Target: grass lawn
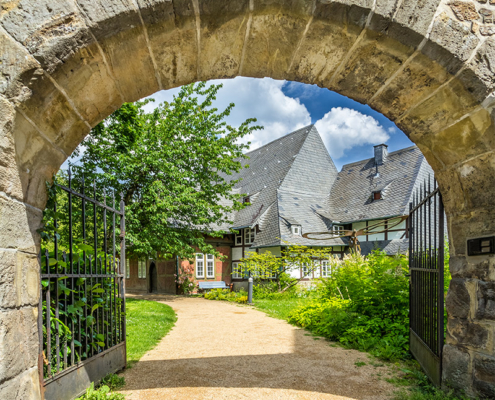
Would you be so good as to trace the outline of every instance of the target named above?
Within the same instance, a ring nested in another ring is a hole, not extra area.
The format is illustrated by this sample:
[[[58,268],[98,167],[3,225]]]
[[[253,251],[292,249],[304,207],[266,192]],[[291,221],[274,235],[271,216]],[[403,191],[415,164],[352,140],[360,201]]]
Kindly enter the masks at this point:
[[[127,364],[129,368],[135,363],[148,351],[155,347],[162,337],[166,335],[174,325],[177,319],[175,313],[171,307],[167,305],[153,301],[133,299],[128,298],[126,301],[126,309],[127,313],[126,317],[127,341]]]
[[[290,312],[295,308],[305,304],[310,300],[306,298],[290,298],[288,299],[279,299],[273,300],[265,299],[253,300],[255,307],[267,313],[269,316],[280,319],[287,320]]]

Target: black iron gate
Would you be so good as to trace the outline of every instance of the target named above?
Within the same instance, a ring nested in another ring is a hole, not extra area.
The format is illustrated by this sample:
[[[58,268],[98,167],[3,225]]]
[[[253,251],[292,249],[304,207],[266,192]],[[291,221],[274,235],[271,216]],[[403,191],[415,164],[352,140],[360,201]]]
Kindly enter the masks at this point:
[[[41,273],[41,287],[38,320],[40,343],[39,370],[44,398],[64,400],[73,398],[80,394],[94,381],[98,381],[106,375],[124,368],[126,361],[125,298],[124,268],[125,264],[125,226],[124,203],[122,198],[117,208],[114,194],[108,195],[104,192],[98,195],[94,181],[88,196],[85,191],[84,177],[78,180],[72,179],[70,169],[68,174],[61,176],[49,191],[49,200],[44,213],[44,224],[40,257]],[[74,190],[73,185],[80,187],[80,193]]]
[[[441,385],[442,357],[442,352],[444,341],[444,243],[445,239],[444,222],[444,210],[441,196],[436,181],[427,181],[414,194],[413,202],[410,204],[409,225],[410,238],[409,243],[410,295],[410,351],[422,367],[433,383],[437,385]]]

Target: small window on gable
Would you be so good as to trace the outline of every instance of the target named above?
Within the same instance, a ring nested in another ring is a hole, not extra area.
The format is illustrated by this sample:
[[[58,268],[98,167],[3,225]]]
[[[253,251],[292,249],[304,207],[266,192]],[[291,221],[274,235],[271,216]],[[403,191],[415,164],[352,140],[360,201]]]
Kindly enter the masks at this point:
[[[250,196],[247,196],[243,198],[243,204],[250,203]]]
[[[375,193],[374,191],[372,195],[373,201],[374,201],[382,199],[381,191],[375,191]]]
[[[292,225],[291,228],[292,234],[301,236],[301,226],[297,225]]]

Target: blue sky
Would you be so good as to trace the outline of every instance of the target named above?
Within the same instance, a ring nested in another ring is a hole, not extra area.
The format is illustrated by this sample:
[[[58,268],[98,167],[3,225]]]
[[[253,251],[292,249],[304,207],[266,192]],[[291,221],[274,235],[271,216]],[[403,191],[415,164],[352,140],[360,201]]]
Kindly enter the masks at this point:
[[[412,142],[386,117],[370,108],[334,92],[311,85],[285,81],[279,81],[268,78],[261,79],[238,77],[234,79],[210,81],[216,83],[221,83],[225,86],[218,92],[216,107],[223,110],[232,101],[236,106],[226,121],[233,126],[238,126],[247,118],[256,117],[259,125],[263,125],[264,129],[243,140],[245,142],[250,141],[252,150],[306,125],[315,124],[339,171],[344,164],[372,157],[374,144],[386,143],[391,151],[411,146]],[[157,101],[148,105],[149,110],[165,100],[170,101],[179,88],[166,91],[160,91],[151,96]]]
[[[317,86],[265,78],[261,79],[241,77],[210,82],[224,84],[217,95],[217,100],[214,106],[220,110],[225,109],[232,101],[236,105],[227,120],[230,125],[238,126],[248,118],[257,118],[257,125],[263,125],[264,129],[244,138],[243,143],[251,142],[250,149],[252,150],[304,126],[315,124],[336,166],[340,170],[342,165],[372,157],[374,144],[386,143],[392,151],[411,146],[412,142],[386,117],[370,108],[346,97]],[[147,104],[146,109],[150,111],[163,101],[171,101],[180,88],[157,92],[151,96],[156,102]],[[67,161],[63,167],[67,167]]]

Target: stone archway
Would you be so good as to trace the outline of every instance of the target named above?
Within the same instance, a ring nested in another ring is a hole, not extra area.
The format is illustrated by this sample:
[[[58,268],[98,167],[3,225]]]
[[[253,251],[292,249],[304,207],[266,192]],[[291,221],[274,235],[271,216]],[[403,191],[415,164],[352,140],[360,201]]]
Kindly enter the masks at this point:
[[[0,7],[0,259],[0,398],[39,398],[37,313],[39,274],[36,256],[39,240],[36,232],[46,200],[45,184],[92,127],[126,101],[134,101],[157,91],[196,81],[237,76],[269,77],[317,84],[368,104],[390,118],[419,146],[434,169],[444,197],[451,243],[451,271],[454,278],[447,301],[449,320],[444,371],[446,381],[471,393],[495,394],[494,320],[495,256],[467,257],[466,238],[495,235],[495,142],[494,125],[495,5],[485,0],[232,0],[43,0],[4,0]]]

